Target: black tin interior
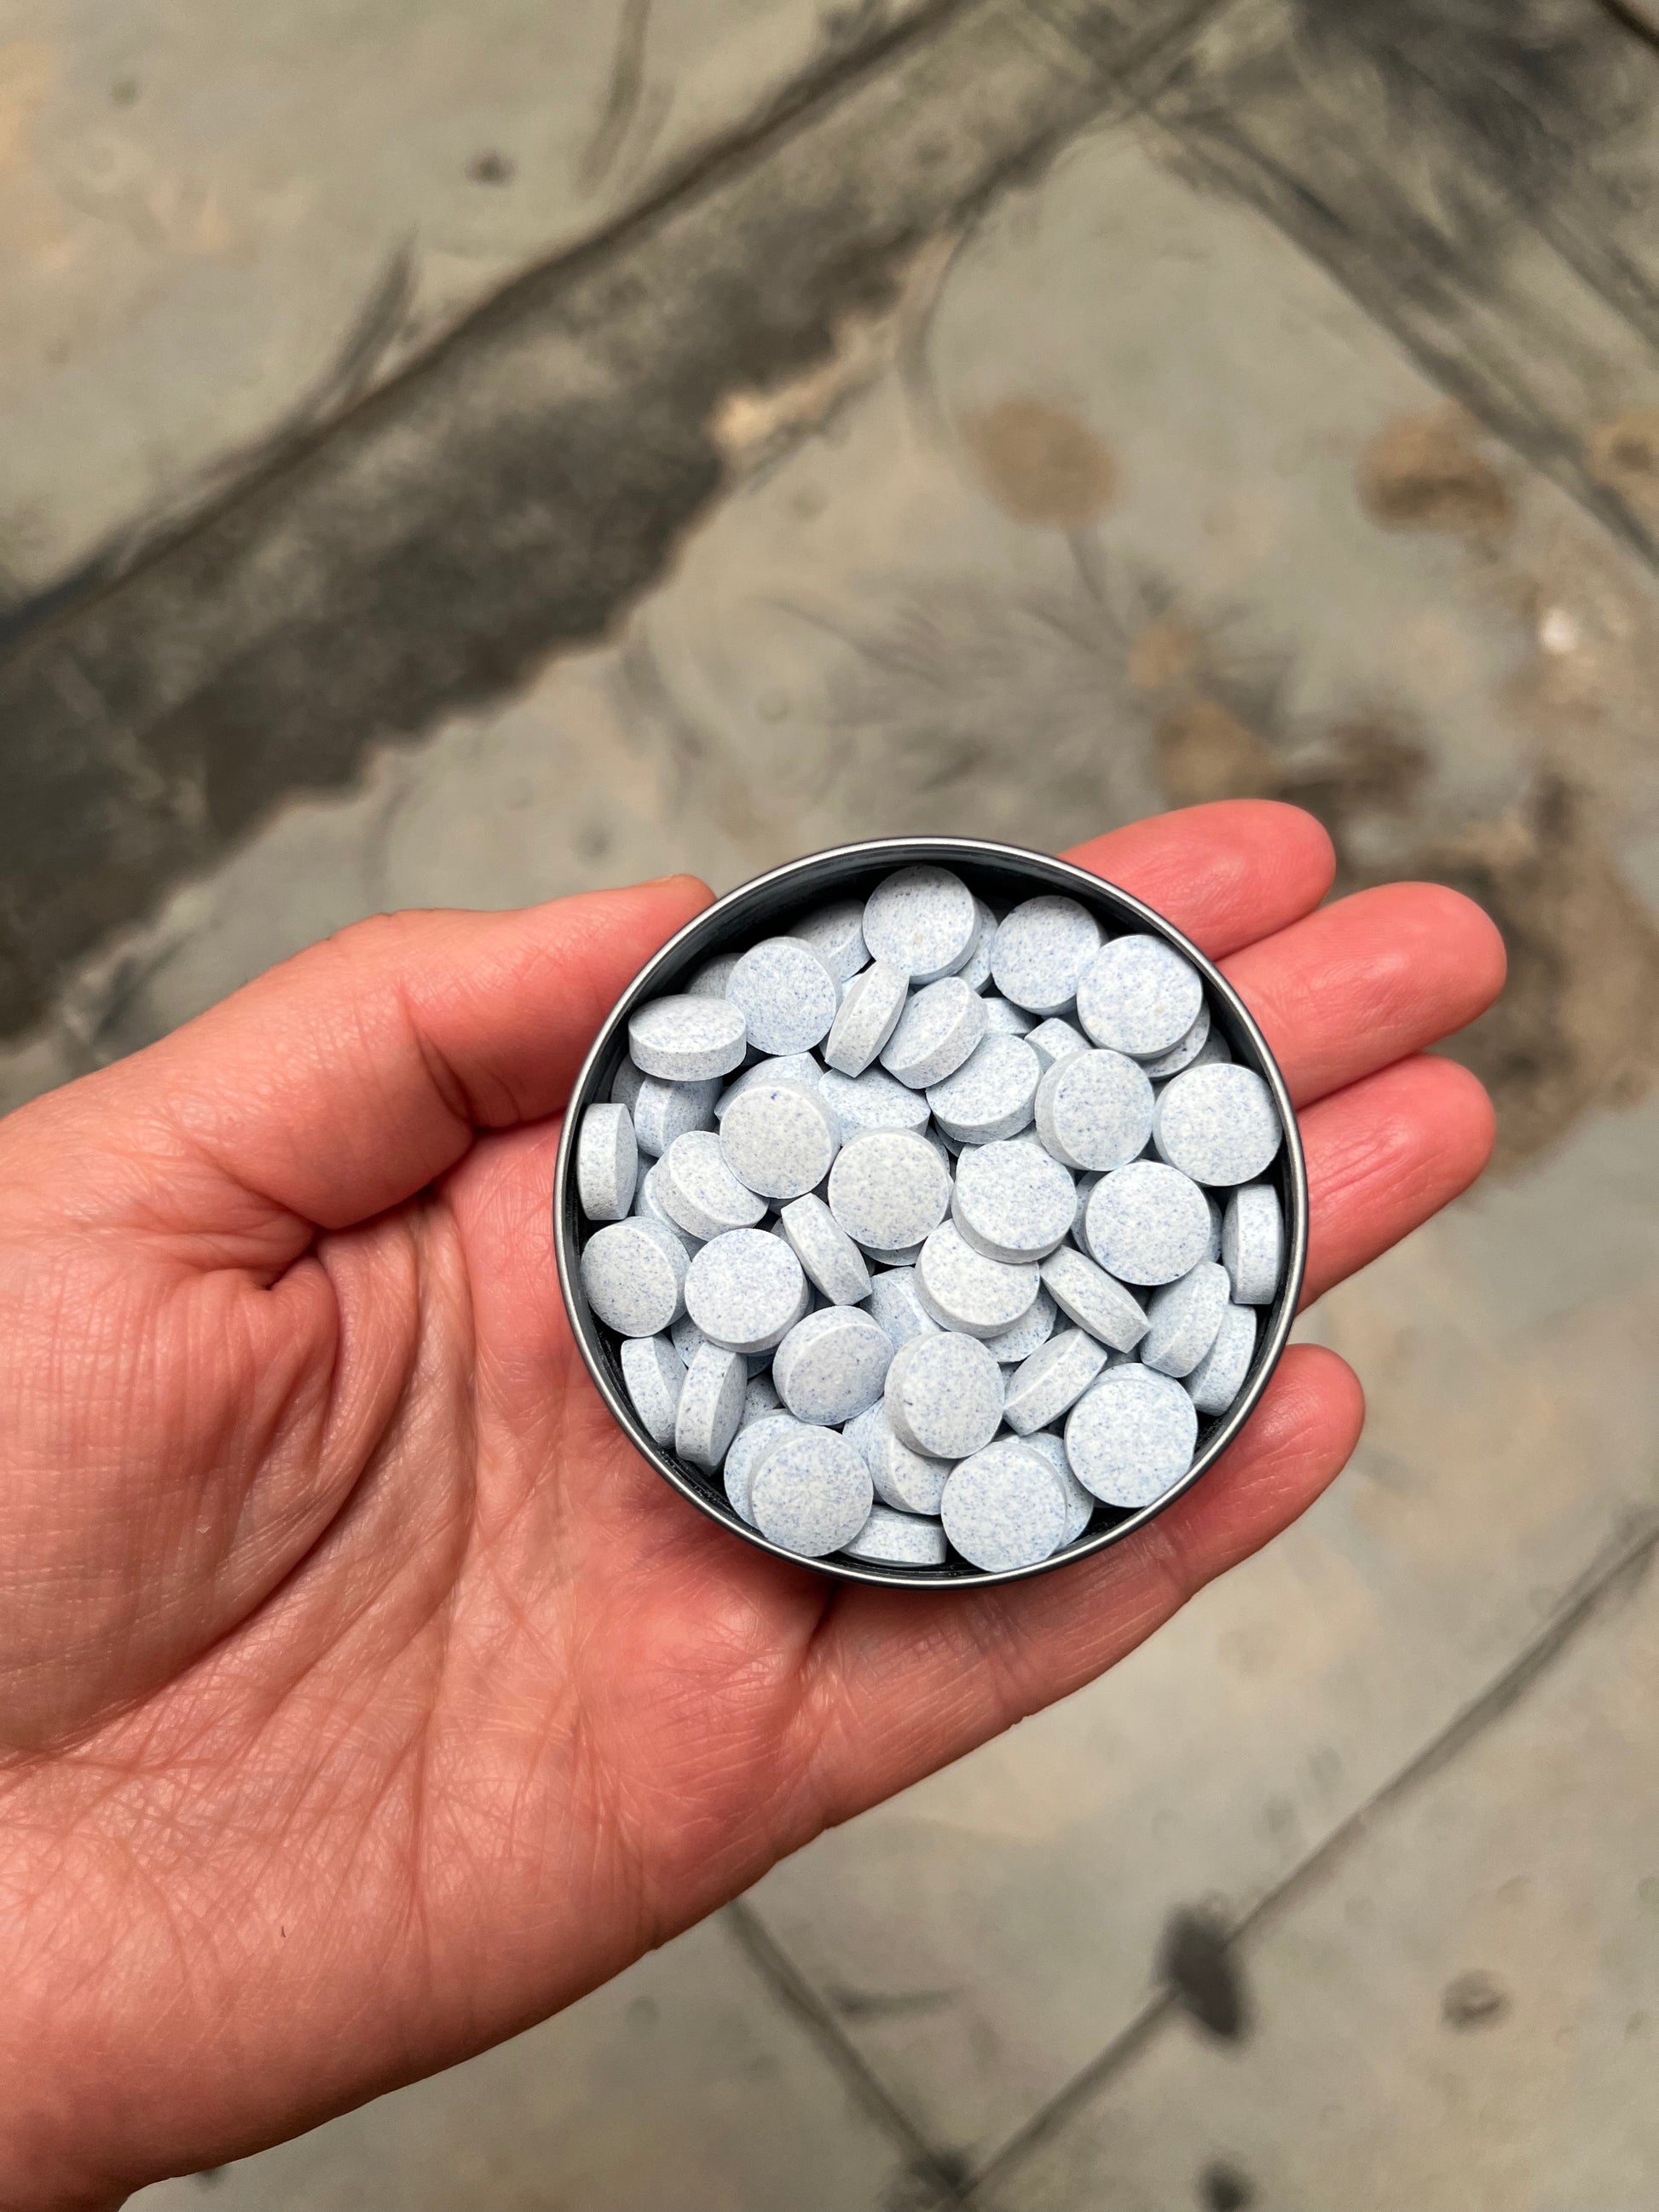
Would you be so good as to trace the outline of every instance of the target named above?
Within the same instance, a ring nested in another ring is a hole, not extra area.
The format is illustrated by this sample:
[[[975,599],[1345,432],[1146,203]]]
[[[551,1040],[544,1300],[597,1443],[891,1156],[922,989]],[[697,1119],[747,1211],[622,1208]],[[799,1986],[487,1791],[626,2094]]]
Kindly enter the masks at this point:
[[[1018,848],[967,839],[917,837],[874,841],[839,848],[787,864],[723,896],[668,943],[635,977],[602,1026],[573,1089],[558,1158],[553,1205],[554,1241],[565,1302],[582,1356],[611,1411],[641,1455],[684,1497],[747,1543],[840,1580],[918,1588],[954,1588],[1019,1579],[1068,1564],[1120,1540],[1191,1487],[1224,1450],[1256,1405],[1289,1336],[1299,1299],[1307,1253],[1308,1200],[1305,1167],[1293,1111],[1279,1071],[1243,1002],[1210,962],[1170,924],[1125,891],[1062,860]],[[1273,1091],[1286,1139],[1268,1176],[1279,1188],[1286,1230],[1286,1263],[1279,1296],[1266,1311],[1251,1369],[1236,1404],[1221,1418],[1201,1417],[1194,1464],[1182,1480],[1152,1504],[1132,1512],[1100,1506],[1083,1537],[1036,1566],[993,1574],[957,1561],[935,1569],[900,1568],[836,1558],[806,1561],[773,1545],[732,1511],[719,1481],[654,1444],[635,1413],[622,1376],[619,1339],[594,1317],[581,1287],[578,1261],[585,1237],[574,1171],[574,1133],[587,1105],[605,1101],[627,1046],[627,1018],[640,1003],[675,992],[713,956],[786,931],[796,920],[833,899],[864,896],[892,871],[924,861],[948,866],[988,903],[1004,911],[1024,898],[1045,892],[1071,896],[1092,909],[1111,933],[1143,930],[1162,936],[1200,969],[1212,1012],[1237,1062],[1260,1072]]]

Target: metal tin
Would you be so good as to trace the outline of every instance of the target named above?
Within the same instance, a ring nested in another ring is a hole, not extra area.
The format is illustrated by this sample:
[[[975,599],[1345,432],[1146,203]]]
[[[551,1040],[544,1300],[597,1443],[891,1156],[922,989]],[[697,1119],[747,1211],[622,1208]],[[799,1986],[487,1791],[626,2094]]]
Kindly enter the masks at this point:
[[[1024,848],[973,839],[924,836],[874,840],[833,848],[789,863],[728,892],[676,935],[637,975],[605,1019],[580,1070],[568,1106],[552,1198],[554,1243],[565,1302],[578,1346],[603,1399],[635,1449],[680,1495],[742,1540],[789,1563],[848,1582],[941,1590],[1015,1581],[1073,1563],[1124,1540],[1200,1481],[1232,1442],[1259,1401],[1289,1337],[1299,1300],[1307,1256],[1309,1202],[1305,1163],[1291,1103],[1280,1072],[1249,1010],[1213,964],[1173,926],[1130,894],[1072,864]],[[575,1135],[586,1107],[607,1100],[617,1068],[626,1054],[628,1017],[644,1001],[672,993],[711,957],[778,933],[833,897],[863,896],[896,869],[927,861],[951,867],[984,900],[1003,910],[1040,892],[1070,895],[1093,911],[1112,933],[1141,930],[1163,938],[1200,969],[1212,1010],[1237,1061],[1256,1070],[1271,1086],[1286,1139],[1269,1175],[1279,1188],[1286,1230],[1285,1268],[1243,1389],[1226,1416],[1200,1419],[1199,1446],[1188,1474],[1153,1504],[1133,1512],[1100,1506],[1084,1536],[1036,1565],[993,1573],[956,1562],[939,1568],[910,1569],[833,1557],[806,1561],[772,1543],[731,1510],[720,1482],[653,1444],[632,1407],[623,1378],[618,1339],[595,1319],[582,1291],[578,1264],[584,1233],[574,1174]]]

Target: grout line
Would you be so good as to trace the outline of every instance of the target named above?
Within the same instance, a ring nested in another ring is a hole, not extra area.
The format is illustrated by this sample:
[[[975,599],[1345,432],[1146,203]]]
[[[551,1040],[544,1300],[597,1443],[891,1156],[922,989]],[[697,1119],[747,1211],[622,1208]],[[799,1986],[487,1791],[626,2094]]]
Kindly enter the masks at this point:
[[[1597,485],[1573,457],[1579,441],[1568,426],[1531,404],[1523,392],[1506,404],[1498,395],[1501,364],[1487,364],[1489,382],[1470,369],[1463,354],[1401,312],[1401,289],[1376,278],[1366,258],[1346,260],[1327,241],[1324,210],[1296,179],[1231,123],[1200,130],[1161,118],[1158,125],[1197,168],[1261,215],[1322,270],[1444,392],[1462,404],[1533,469],[1566,493],[1650,573],[1659,573],[1659,540],[1623,499]],[[1614,310],[1638,338],[1644,335],[1626,313],[1580,270],[1579,279]]]
[[[1601,1567],[1592,1566],[1541,1631],[1496,1678],[1243,1916],[1229,1933],[1229,1946],[1238,1943],[1297,1899],[1359,1843],[1377,1820],[1444,1770],[1519,1704],[1536,1682],[1605,1612],[1635,1590],[1659,1550],[1659,1522],[1645,1522]],[[1155,2032],[1179,2007],[1175,1994],[1166,1988],[1152,1996],[1127,2027],[994,2154],[974,2179],[973,2196],[1000,2179],[1055,2136],[1079,2110],[1147,2045]]]
[[[1659,49],[1659,5],[1655,5],[1654,0],[1600,0],[1601,7],[1623,30],[1650,47]]]
[[[965,2204],[965,2175],[957,2161],[929,2143],[846,2035],[834,2014],[777,1944],[753,1905],[744,1897],[729,1903],[721,1915],[749,1960],[774,1997],[799,2021],[858,2103],[902,2148],[913,2173],[933,2187],[945,2204]]]

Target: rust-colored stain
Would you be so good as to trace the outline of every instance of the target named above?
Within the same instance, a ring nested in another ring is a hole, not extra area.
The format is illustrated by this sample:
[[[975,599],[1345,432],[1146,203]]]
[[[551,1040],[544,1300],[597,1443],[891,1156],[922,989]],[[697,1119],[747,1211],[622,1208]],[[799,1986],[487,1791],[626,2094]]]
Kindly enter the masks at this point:
[[[1179,623],[1165,615],[1136,637],[1143,675],[1165,677],[1154,726],[1158,770],[1168,799],[1177,805],[1241,796],[1279,797],[1306,807],[1329,830],[1337,850],[1339,892],[1401,874],[1453,884],[1475,899],[1499,925],[1510,954],[1510,980],[1500,1002],[1451,1043],[1450,1052],[1482,1078],[1498,1111],[1498,1164],[1514,1167],[1548,1151],[1589,1110],[1634,1103],[1659,1076],[1659,929],[1621,877],[1607,844],[1597,803],[1561,765],[1545,764],[1520,806],[1449,836],[1435,834],[1427,785],[1431,756],[1411,729],[1376,714],[1334,725],[1310,739],[1282,728],[1269,705],[1261,728],[1229,697],[1226,677],[1204,639],[1190,632],[1192,651],[1176,647]],[[1380,870],[1367,859],[1367,827],[1382,817],[1424,823],[1422,836]]]
[[[963,429],[986,489],[1003,510],[1017,521],[1069,531],[1086,526],[1109,507],[1116,489],[1117,472],[1112,453],[1090,428],[1069,414],[1048,403],[1029,398],[1010,398],[966,420]]]
[[[1357,469],[1357,487],[1363,507],[1376,522],[1392,530],[1490,535],[1506,530],[1511,518],[1512,500],[1502,476],[1478,448],[1479,427],[1462,408],[1453,406],[1399,417],[1378,434],[1363,451]]]
[[[1127,666],[1130,683],[1138,691],[1162,691],[1188,681],[1197,672],[1203,657],[1204,640],[1190,624],[1174,615],[1158,617],[1138,630],[1130,641]]]
[[[1586,463],[1589,474],[1597,482],[1619,494],[1631,506],[1651,514],[1659,513],[1659,406],[1632,409],[1592,428],[1587,441]]]
[[[1623,881],[1599,834],[1593,805],[1564,775],[1545,770],[1523,806],[1422,851],[1420,873],[1468,891],[1491,914],[1503,932],[1510,958],[1510,981],[1498,1004],[1455,1041],[1451,1050],[1485,1081],[1498,1108],[1501,1161],[1519,1162],[1547,1150],[1589,1109],[1632,1104],[1649,1090],[1659,1068],[1659,933],[1646,909]]]
[[[1200,694],[1175,707],[1158,720],[1155,730],[1158,769],[1171,804],[1186,806],[1214,799],[1273,795],[1283,782],[1279,760],[1271,747],[1220,700]]]

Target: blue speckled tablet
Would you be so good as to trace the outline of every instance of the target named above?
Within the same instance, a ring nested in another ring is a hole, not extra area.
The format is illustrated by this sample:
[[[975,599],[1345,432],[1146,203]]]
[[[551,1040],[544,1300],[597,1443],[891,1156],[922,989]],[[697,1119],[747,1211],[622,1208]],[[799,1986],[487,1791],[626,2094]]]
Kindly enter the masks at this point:
[[[1065,1441],[1073,1471],[1085,1488],[1103,1503],[1137,1509],[1152,1503],[1176,1483],[1190,1467],[1197,1431],[1197,1414],[1191,1398],[1180,1382],[1133,1363],[1106,1370],[1073,1409],[1065,1428]]]

